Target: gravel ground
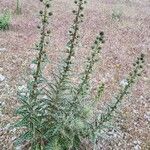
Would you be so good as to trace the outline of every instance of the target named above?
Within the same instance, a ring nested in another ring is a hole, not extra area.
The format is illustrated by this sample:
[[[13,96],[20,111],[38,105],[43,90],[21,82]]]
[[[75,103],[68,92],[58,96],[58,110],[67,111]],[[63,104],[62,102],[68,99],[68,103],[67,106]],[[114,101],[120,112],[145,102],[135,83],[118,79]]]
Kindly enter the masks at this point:
[[[98,31],[105,31],[106,41],[100,59],[100,63],[96,66],[92,81],[94,90],[99,81],[105,82],[106,86],[105,94],[102,101],[98,107],[99,109],[110,100],[119,88],[128,74],[131,70],[132,64],[136,58],[142,51],[146,56],[146,63],[143,75],[132,90],[132,94],[125,98],[119,110],[115,120],[111,124],[115,127],[109,130],[99,141],[97,150],[150,150],[150,0],[92,0],[87,5],[85,11],[85,21],[82,25],[81,33],[80,48],[76,55],[76,60],[75,71],[79,72],[83,69],[81,66],[87,54],[95,36],[97,35]],[[10,30],[4,32],[0,31],[0,150],[13,150],[12,142],[16,137],[18,133],[16,129],[10,130],[9,127],[18,117],[14,115],[14,110],[19,105],[16,94],[18,86],[24,85],[28,75],[31,71],[30,67],[30,63],[35,52],[32,49],[39,36],[36,27],[38,23],[38,13],[40,6],[40,2],[31,0],[22,0],[22,14],[18,16],[15,13],[15,0],[0,0],[0,12],[2,12],[6,9],[10,9],[12,16]],[[54,15],[52,19],[51,28],[53,35],[50,40],[50,45],[48,49],[48,54],[52,64],[47,67],[46,75],[48,75],[50,70],[54,69],[64,54],[65,46],[67,39],[67,33],[72,21],[73,16],[71,12],[73,6],[73,1],[67,0],[53,0],[53,10]],[[112,18],[113,14],[119,14],[118,19]]]

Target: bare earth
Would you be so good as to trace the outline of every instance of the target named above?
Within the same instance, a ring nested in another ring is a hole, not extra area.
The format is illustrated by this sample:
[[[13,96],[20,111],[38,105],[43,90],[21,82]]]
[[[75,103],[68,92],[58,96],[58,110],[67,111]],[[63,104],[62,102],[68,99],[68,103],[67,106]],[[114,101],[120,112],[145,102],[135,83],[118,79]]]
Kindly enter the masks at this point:
[[[76,72],[80,73],[82,69],[81,66],[89,51],[92,43],[99,31],[104,31],[106,39],[100,58],[100,63],[95,68],[96,72],[93,75],[92,85],[94,90],[99,81],[105,82],[106,86],[105,94],[98,108],[100,109],[107,103],[120,87],[120,82],[125,79],[131,70],[132,64],[136,58],[142,51],[146,56],[146,63],[143,75],[132,90],[132,93],[127,97],[124,100],[118,111],[118,114],[115,120],[115,125],[112,121],[114,128],[101,138],[98,145],[98,150],[150,150],[150,0],[90,0],[85,9],[85,22],[82,24],[80,46],[75,58],[77,62],[75,65]],[[15,13],[15,0],[0,0],[0,13],[5,9],[9,9],[12,14],[12,18],[10,30],[5,32],[0,31],[0,75],[6,78],[0,81],[0,150],[13,150],[12,141],[16,138],[18,131],[15,129],[9,129],[10,125],[18,118],[14,114],[14,110],[20,104],[17,100],[17,87],[24,84],[30,71],[30,63],[35,52],[32,49],[39,36],[38,31],[36,27],[38,23],[38,12],[40,9],[40,2],[31,0],[22,0],[22,14],[18,16]],[[53,0],[53,15],[51,22],[52,36],[50,40],[50,45],[48,49],[48,53],[51,63],[47,68],[46,73],[48,75],[50,70],[56,68],[58,62],[63,57],[68,35],[67,34],[69,28],[72,22],[73,16],[71,12],[74,6],[73,4],[73,0]],[[112,13],[119,10],[121,12],[120,21],[112,19]]]

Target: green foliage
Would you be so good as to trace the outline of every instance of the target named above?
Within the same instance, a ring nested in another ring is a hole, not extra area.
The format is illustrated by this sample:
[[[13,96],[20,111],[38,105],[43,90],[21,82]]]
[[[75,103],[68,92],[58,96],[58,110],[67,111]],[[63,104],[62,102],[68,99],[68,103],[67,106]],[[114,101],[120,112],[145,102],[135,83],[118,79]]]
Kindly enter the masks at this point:
[[[8,30],[9,28],[10,22],[10,18],[11,16],[9,11],[6,11],[0,15],[0,30]]]
[[[47,57],[45,51],[47,43],[47,37],[49,36],[50,30],[48,29],[48,25],[49,19],[52,14],[49,9],[50,9],[50,2],[48,1],[40,0],[44,6],[44,10],[40,10],[41,25],[37,26],[40,30],[41,36],[39,43],[37,43],[35,48],[38,52],[38,57],[32,62],[37,66],[32,75],[34,77],[28,82],[27,89],[24,93],[18,93],[20,101],[22,105],[18,108],[17,113],[21,117],[14,127],[25,128],[25,130],[15,142],[16,145],[25,145],[33,150],[78,150],[83,140],[85,139],[93,142],[94,148],[96,147],[97,140],[101,131],[105,128],[107,123],[109,122],[118,106],[118,104],[122,101],[124,97],[130,90],[137,78],[137,77],[141,75],[144,61],[144,56],[143,54],[139,57],[134,65],[134,69],[130,74],[127,79],[127,85],[120,89],[113,102],[107,108],[102,114],[95,115],[96,104],[98,103],[102,96],[104,89],[105,85],[102,83],[99,84],[96,95],[91,95],[90,86],[91,74],[92,76],[94,66],[99,59],[99,55],[101,51],[103,42],[105,42],[104,37],[104,33],[100,32],[94,41],[89,55],[85,64],[85,68],[82,74],[79,79],[81,83],[77,84],[74,84],[71,79],[73,63],[73,59],[76,53],[76,49],[75,49],[78,44],[80,33],[80,26],[83,21],[83,14],[84,6],[86,2],[85,0],[75,0],[76,8],[73,12],[75,16],[73,23],[69,32],[69,39],[67,43],[66,50],[66,58],[63,59],[61,68],[52,75],[53,79],[49,80],[43,76],[43,67],[47,61]]]
[[[43,114],[42,110],[40,110],[42,103],[41,104],[42,100],[38,98],[43,94],[42,90],[40,86],[42,79],[42,71],[43,67],[46,62],[46,54],[45,50],[47,37],[49,36],[48,23],[48,18],[50,17],[49,13],[49,3],[47,2],[43,2],[44,7],[44,11],[40,11],[41,25],[37,27],[39,28],[41,33],[41,37],[39,41],[40,42],[36,44],[35,49],[37,52],[38,50],[38,55],[36,59],[31,62],[36,65],[36,69],[33,71],[32,76],[33,78],[28,82],[27,89],[28,90],[23,93],[18,93],[19,98],[22,104],[22,106],[17,110],[17,114],[18,114],[23,117],[17,122],[15,126],[18,127],[23,127],[27,128],[27,131],[22,135],[21,135],[15,143],[17,145],[22,143],[26,141],[28,141],[32,149],[42,149],[43,145],[44,136],[43,134],[44,130],[43,121]]]

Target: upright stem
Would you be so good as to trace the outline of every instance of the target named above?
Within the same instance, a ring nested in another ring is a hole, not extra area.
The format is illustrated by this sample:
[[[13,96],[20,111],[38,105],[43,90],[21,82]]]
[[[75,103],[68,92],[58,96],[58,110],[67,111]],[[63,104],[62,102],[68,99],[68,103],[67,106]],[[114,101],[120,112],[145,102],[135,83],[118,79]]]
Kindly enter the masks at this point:
[[[21,9],[20,0],[17,0],[16,13],[19,15],[21,13]]]
[[[108,106],[108,111],[105,111],[107,112],[101,115],[102,116],[101,119],[98,124],[99,127],[103,125],[104,123],[108,122],[111,118],[112,114],[116,109],[118,105],[122,100],[124,97],[124,96],[128,94],[129,88],[131,88],[133,85],[137,77],[140,76],[143,70],[144,56],[145,55],[141,54],[141,57],[138,58],[136,62],[134,70],[130,73],[129,78],[127,80],[127,85],[124,86],[123,89],[121,89],[116,97],[115,96],[116,102],[110,106]]]
[[[96,57],[98,57],[96,56],[100,53],[101,47],[101,45],[100,44],[104,42],[104,38],[103,33],[102,31],[100,34],[100,38],[98,35],[97,39],[96,39],[94,44],[96,45],[92,47],[94,48],[92,48],[93,50],[91,53],[91,55],[88,59],[88,61],[84,72],[83,75],[81,83],[79,85],[79,89],[78,87],[77,92],[74,98],[74,104],[75,102],[78,98],[80,94],[81,96],[81,93],[85,91],[83,91],[84,86],[88,84],[89,79],[92,72],[93,67],[97,61]]]
[[[39,45],[39,47],[40,47],[38,56],[37,61],[37,68],[35,73],[33,77],[34,77],[33,86],[30,96],[32,99],[34,96],[35,101],[36,99],[36,92],[35,92],[37,88],[38,80],[38,79],[40,75],[41,68],[42,58],[44,54],[44,47],[45,41],[46,27],[47,12],[47,9],[45,5],[44,16],[42,23],[42,28],[41,32],[42,30],[41,35],[42,35],[41,38]]]
[[[34,81],[33,79],[32,89],[29,96],[29,104],[32,106],[32,103],[37,101],[38,91],[38,81],[41,75],[41,70],[42,60],[45,53],[44,49],[46,34],[47,17],[47,9],[46,5],[45,5],[43,17],[42,22],[41,37],[39,44],[39,49],[38,49],[39,51],[37,59],[37,67],[35,73],[33,75]],[[39,138],[38,137],[36,129],[36,126],[34,126],[32,121],[30,121],[30,127],[32,128],[33,132],[33,139],[35,139]],[[30,118],[35,117],[36,114],[35,113],[32,107],[31,106],[31,114]],[[34,145],[34,140],[33,141],[32,146]],[[41,143],[39,145],[43,146],[41,144]],[[42,142],[41,140],[40,142]],[[42,149],[41,147],[40,149]]]
[[[61,85],[65,79],[67,75],[67,73],[70,69],[71,59],[74,55],[74,48],[78,32],[79,19],[81,11],[82,11],[81,9],[83,2],[80,2],[78,8],[76,16],[74,22],[74,32],[72,37],[68,43],[70,42],[71,44],[69,48],[69,53],[65,61],[65,67],[63,68],[62,77],[60,78],[59,85]]]

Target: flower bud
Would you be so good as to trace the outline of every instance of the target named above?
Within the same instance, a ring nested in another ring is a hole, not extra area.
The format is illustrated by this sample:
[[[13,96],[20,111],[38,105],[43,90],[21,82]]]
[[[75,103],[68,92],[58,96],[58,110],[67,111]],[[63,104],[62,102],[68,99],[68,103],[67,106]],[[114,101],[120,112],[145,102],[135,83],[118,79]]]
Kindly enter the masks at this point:
[[[46,7],[49,8],[50,6],[50,4],[46,4]]]
[[[51,12],[49,12],[48,15],[51,16],[54,14]]]

